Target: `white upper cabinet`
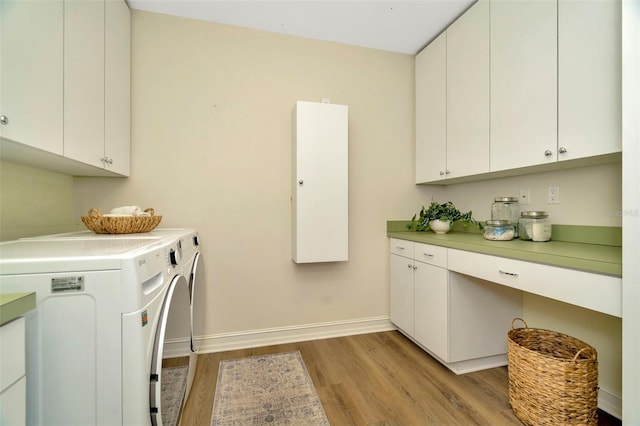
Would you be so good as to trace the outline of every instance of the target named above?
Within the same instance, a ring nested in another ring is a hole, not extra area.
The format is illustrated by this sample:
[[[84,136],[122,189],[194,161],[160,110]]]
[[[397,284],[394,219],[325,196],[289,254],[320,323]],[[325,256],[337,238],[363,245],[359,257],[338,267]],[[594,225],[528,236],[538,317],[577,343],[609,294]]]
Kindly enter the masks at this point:
[[[556,0],[513,0],[491,2],[491,172],[555,162],[557,158],[557,6]]]
[[[73,175],[128,176],[130,168],[130,12],[124,0],[50,0],[44,1],[0,0],[2,23],[1,67],[2,73],[0,91],[2,98],[0,115],[4,116],[6,124],[0,125],[2,140],[2,159],[18,162]]]
[[[348,106],[322,103],[297,101],[293,114],[292,193],[292,260],[297,263],[306,263],[340,261],[348,261],[349,226],[348,228]]]
[[[0,29],[1,33],[0,52],[0,116],[5,117],[0,125],[0,137],[19,142],[39,149],[60,155],[63,153],[63,24],[64,6],[62,0],[36,1],[0,0]]]
[[[415,69],[415,81],[416,97],[415,102],[416,138],[416,183],[435,181],[446,177],[447,169],[446,160],[447,129],[446,104],[446,36],[446,31],[433,41],[416,56]]]
[[[612,153],[621,151],[621,4],[621,0],[591,1],[558,0],[558,71],[559,75],[558,90],[558,140],[559,152],[558,157],[560,161]]]
[[[104,67],[105,63],[104,46],[105,10],[103,1],[65,0],[64,43],[64,155],[69,158],[99,167],[103,166],[101,159],[104,155],[104,92]]]
[[[452,178],[490,172],[489,116],[489,83],[490,79],[489,44],[489,0],[480,0],[447,29],[446,80],[446,124],[447,168],[449,172],[446,177]]]
[[[123,0],[106,0],[105,7],[105,120],[104,150],[105,167],[117,173],[128,176],[130,172],[130,73],[131,65],[130,42],[131,26],[129,8]]]

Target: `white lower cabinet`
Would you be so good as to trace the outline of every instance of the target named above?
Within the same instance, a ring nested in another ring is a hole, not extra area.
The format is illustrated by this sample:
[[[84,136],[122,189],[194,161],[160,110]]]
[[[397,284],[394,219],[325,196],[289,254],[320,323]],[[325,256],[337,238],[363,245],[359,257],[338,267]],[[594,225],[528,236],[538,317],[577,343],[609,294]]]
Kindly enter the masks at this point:
[[[25,321],[24,317],[20,317],[0,327],[0,421],[0,425],[26,425],[26,383]]]
[[[512,318],[522,316],[522,291],[498,285],[476,278],[452,272],[447,269],[448,248],[401,240],[391,238],[390,243],[390,318],[400,331],[457,374],[506,365],[506,337]]]

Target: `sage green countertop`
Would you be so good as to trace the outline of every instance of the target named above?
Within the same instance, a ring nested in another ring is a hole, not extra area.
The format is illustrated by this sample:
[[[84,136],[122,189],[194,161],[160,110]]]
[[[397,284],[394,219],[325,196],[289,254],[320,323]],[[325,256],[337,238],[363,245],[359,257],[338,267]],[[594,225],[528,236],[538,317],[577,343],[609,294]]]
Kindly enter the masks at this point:
[[[0,326],[13,320],[23,315],[36,307],[36,295],[34,291],[29,293],[14,293],[0,294]]]
[[[441,246],[485,254],[550,265],[622,277],[622,245],[617,245],[619,228],[604,230],[599,227],[571,227],[570,232],[576,232],[575,228],[584,228],[583,232],[577,232],[581,237],[580,242],[572,241],[553,240],[546,242],[535,242],[516,239],[509,241],[494,241],[486,240],[480,232],[460,231],[455,229],[444,235],[438,235],[430,231],[424,232],[406,231],[399,221],[388,222],[387,229],[388,237]],[[559,235],[568,235],[567,229],[558,228]],[[582,242],[589,239],[589,235],[594,235],[593,243]],[[603,233],[604,237],[593,234],[589,232],[596,232]],[[554,224],[554,236],[556,231]]]

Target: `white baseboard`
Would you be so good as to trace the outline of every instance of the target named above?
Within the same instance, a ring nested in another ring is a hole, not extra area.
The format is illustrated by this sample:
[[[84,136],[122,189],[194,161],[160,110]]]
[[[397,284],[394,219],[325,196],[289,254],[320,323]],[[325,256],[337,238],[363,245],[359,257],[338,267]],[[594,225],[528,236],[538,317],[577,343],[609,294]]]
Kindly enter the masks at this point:
[[[598,408],[619,419],[622,419],[622,399],[621,397],[610,392],[605,389],[600,388],[598,394]]]
[[[209,353],[297,342],[362,334],[396,330],[397,329],[390,321],[388,317],[374,317],[361,319],[318,323],[235,332],[196,337],[194,343],[200,353]],[[188,341],[184,339],[172,339],[165,342],[164,353],[164,358],[188,356]]]

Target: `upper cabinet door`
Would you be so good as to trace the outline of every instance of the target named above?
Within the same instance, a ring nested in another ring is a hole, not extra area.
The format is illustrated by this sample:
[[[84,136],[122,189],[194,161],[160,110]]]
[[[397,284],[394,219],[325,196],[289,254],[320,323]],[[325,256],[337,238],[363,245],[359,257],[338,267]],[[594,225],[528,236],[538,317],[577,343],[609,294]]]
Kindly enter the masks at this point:
[[[491,172],[553,162],[557,160],[557,4],[555,0],[511,0],[491,2]]]
[[[99,167],[103,167],[104,147],[104,66],[105,62],[104,47],[104,28],[105,18],[104,1],[65,0],[64,43],[64,155],[69,158]]]
[[[428,182],[446,178],[446,145],[447,141],[446,92],[446,36],[446,31],[433,41],[416,56],[415,69],[416,106],[415,110],[416,132],[416,183]]]
[[[447,29],[446,70],[446,84],[447,160],[448,178],[452,178],[490,172],[489,98],[490,66],[489,61],[490,33],[489,0],[480,0]]]
[[[131,25],[130,20],[130,11],[124,0],[106,0],[105,7],[105,139],[104,154],[107,160],[105,165],[107,169],[126,176],[130,175],[130,71],[131,67],[130,42]]]
[[[341,261],[347,261],[349,252],[348,167],[348,106],[343,105],[298,101],[294,110],[293,154],[292,175],[292,260],[297,263],[307,263]]]
[[[559,161],[617,152],[621,152],[621,4],[621,0],[591,1],[559,0],[558,7],[558,56],[559,60],[558,131]]]
[[[0,88],[0,115],[5,116],[8,124],[0,124],[0,136],[18,142],[62,156],[63,150],[63,18],[64,9],[62,0],[31,1],[1,0],[0,5],[0,29],[1,33],[0,62],[1,77]]]

